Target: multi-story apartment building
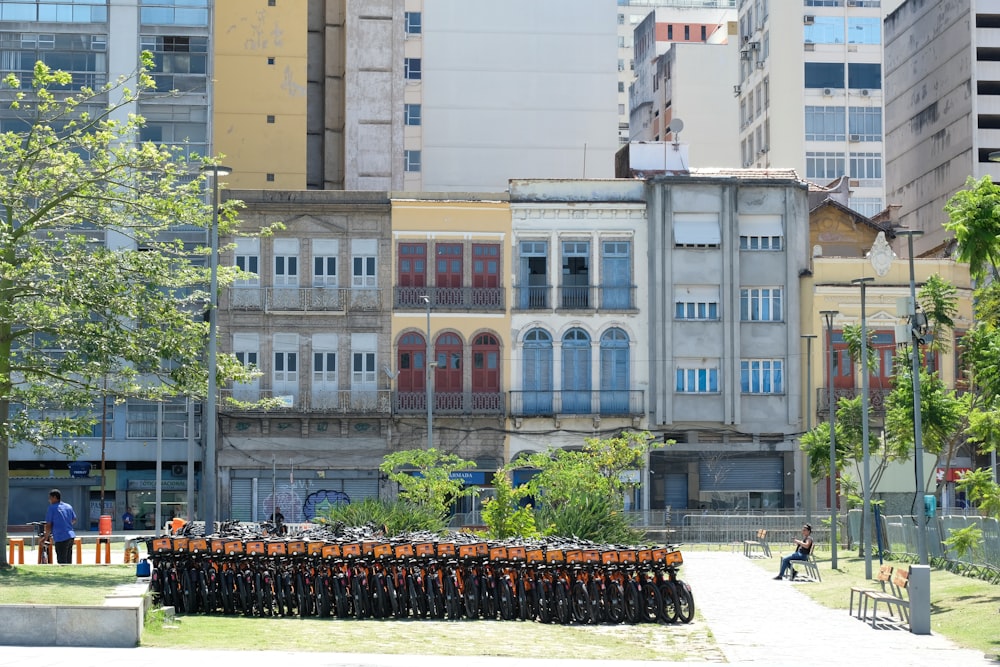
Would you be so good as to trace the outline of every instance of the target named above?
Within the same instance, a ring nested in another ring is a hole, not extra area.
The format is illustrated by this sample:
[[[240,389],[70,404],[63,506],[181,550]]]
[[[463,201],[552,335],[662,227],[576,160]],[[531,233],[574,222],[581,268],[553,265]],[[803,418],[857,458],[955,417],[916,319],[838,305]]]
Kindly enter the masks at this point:
[[[152,74],[161,92],[143,95],[136,108],[121,109],[120,114],[137,112],[147,119],[139,139],[180,147],[187,154],[210,154],[211,54],[212,3],[207,0],[140,0],[97,2],[90,0],[28,0],[0,3],[0,61],[4,73],[18,74],[23,90],[30,93],[32,67],[38,61],[72,74],[71,90],[102,85],[136,70],[141,50],[151,51],[155,60]],[[11,522],[25,522],[37,518],[38,487],[52,485],[49,476],[57,478],[66,498],[76,506],[82,528],[96,524],[101,513],[119,517],[129,505],[135,510],[141,526],[152,524],[156,448],[151,446],[159,433],[163,437],[162,454],[168,473],[162,484],[165,507],[185,512],[191,487],[185,466],[195,438],[200,439],[201,408],[182,399],[166,404],[161,417],[155,404],[131,401],[116,405],[111,398],[91,437],[79,440],[84,449],[79,463],[93,463],[90,476],[70,477],[66,461],[50,451],[35,451],[23,444],[11,449]],[[21,129],[24,120],[5,104],[0,111],[0,130]],[[175,233],[189,244],[205,244],[205,230],[178,228]],[[102,441],[105,449],[105,507],[99,504],[101,482],[98,463],[101,459]],[[130,243],[124,235],[112,235],[99,241],[112,245]],[[95,406],[95,416],[101,416],[101,407]]]
[[[768,508],[795,507],[795,468],[798,434],[801,428],[800,321],[788,308],[799,301],[799,274],[806,268],[807,212],[806,185],[790,170],[694,170],[690,175],[653,177],[647,184],[649,239],[649,427],[677,443],[650,455],[650,508]]]
[[[649,368],[645,365],[647,332],[646,309],[649,279],[645,250],[647,246],[644,182],[637,180],[524,180],[512,180],[510,194],[513,235],[511,241],[513,285],[511,307],[510,458],[552,447],[580,447],[587,436],[602,437],[627,429],[645,429]]]
[[[630,87],[637,75],[638,68],[644,67],[643,57],[636,55],[634,30],[651,14],[659,15],[656,41],[677,43],[706,41],[710,31],[720,24],[735,19],[736,0],[618,0],[618,92],[619,144],[625,144],[632,140],[647,140],[636,138],[631,119]],[[717,10],[728,10],[723,13]]]
[[[884,207],[882,102],[882,4],[877,0],[828,1],[806,0],[794,8],[765,0],[741,0],[739,4],[739,34],[740,50],[738,92],[741,158],[743,166],[793,168],[811,182],[826,183],[848,174],[852,191],[850,207],[871,216]]]
[[[279,221],[286,227],[272,236],[228,239],[232,246],[222,254],[221,265],[237,267],[244,273],[220,298],[219,351],[233,353],[238,361],[261,371],[254,382],[225,388],[219,415],[220,436],[218,451],[220,516],[244,520],[263,519],[278,505],[289,522],[311,517],[323,499],[361,499],[379,494],[378,466],[388,449],[391,429],[391,342],[390,338],[391,274],[390,204],[386,192],[246,191],[235,190],[228,194],[245,202],[244,229],[256,231]],[[252,404],[263,399],[272,401],[265,409]]]
[[[476,462],[476,468],[462,473],[465,483],[490,488],[494,471],[506,462],[507,388],[510,382],[510,315],[511,217],[507,195],[466,193],[432,194],[393,193],[392,197],[393,273],[392,329],[393,357],[391,365],[394,380],[392,445],[393,450],[433,447]],[[465,499],[455,512],[474,515],[465,520],[481,524],[475,517],[481,499]]]
[[[1000,180],[1000,165],[990,161],[990,154],[1000,150],[1000,67],[1000,11],[990,3],[905,2],[885,19],[887,203],[899,206],[896,216],[900,225],[925,232],[913,244],[918,255],[941,250],[950,237],[941,224],[948,219],[943,209],[950,197],[964,186],[968,177],[979,179],[988,174],[995,181]]]

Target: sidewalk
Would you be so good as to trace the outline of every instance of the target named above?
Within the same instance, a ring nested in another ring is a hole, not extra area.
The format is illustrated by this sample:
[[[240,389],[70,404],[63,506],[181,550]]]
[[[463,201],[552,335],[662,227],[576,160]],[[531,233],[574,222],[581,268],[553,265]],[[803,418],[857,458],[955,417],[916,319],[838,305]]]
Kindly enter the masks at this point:
[[[739,555],[723,552],[686,552],[682,575],[691,584],[698,610],[707,624],[729,664],[801,667],[843,667],[847,665],[905,665],[919,667],[976,667],[1000,664],[975,651],[961,649],[939,635],[918,636],[902,630],[874,629],[849,615],[846,610],[830,610],[814,602],[792,583],[771,580],[773,575]],[[0,667],[20,667],[29,662],[35,667],[70,664],[80,667],[133,667],[137,664],[229,664],[233,663],[333,665],[376,667],[649,667],[653,663],[627,660],[603,661],[549,660],[441,655],[386,655],[297,652],[256,652],[158,649],[154,648],[116,649],[12,647],[0,647]],[[696,662],[673,663],[657,662],[657,667],[705,664]],[[117,562],[121,562],[120,545]]]

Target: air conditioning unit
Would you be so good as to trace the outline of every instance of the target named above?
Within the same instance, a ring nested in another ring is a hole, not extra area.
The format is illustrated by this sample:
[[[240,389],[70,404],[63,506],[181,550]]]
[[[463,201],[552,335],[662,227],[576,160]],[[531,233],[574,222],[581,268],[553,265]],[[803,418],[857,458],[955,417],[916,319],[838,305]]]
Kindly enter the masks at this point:
[[[834,91],[830,88],[824,88],[823,91],[823,95],[826,96],[832,96],[833,92]]]
[[[803,20],[804,24],[806,25],[810,25],[814,24],[815,20],[815,16],[813,15],[804,15]]]
[[[861,95],[866,97],[870,95],[870,90],[868,89],[861,89],[860,92]]]
[[[182,477],[186,476],[187,472],[187,466],[183,464],[173,464],[171,467],[171,472],[172,476],[177,477]]]
[[[860,142],[861,140],[861,135],[857,134],[851,134],[849,138],[850,142]]]
[[[751,41],[748,45],[751,50],[759,50],[760,48],[760,42],[756,41]]]

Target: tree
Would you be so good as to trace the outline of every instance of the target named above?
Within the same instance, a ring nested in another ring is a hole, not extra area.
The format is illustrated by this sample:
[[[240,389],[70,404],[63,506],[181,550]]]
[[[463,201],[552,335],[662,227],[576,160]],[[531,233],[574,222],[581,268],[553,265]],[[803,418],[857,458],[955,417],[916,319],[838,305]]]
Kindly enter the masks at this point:
[[[525,485],[514,487],[505,470],[497,470],[493,478],[494,497],[483,502],[482,516],[488,530],[488,537],[495,539],[504,539],[512,537],[536,537],[538,533],[534,515],[530,504],[525,505],[521,504],[528,495],[529,490]]]
[[[965,189],[959,191],[951,197],[944,209],[950,219],[944,223],[945,230],[954,233],[957,246],[956,257],[959,261],[969,263],[971,277],[982,282],[988,275],[995,280],[1000,278],[997,267],[1000,262],[1000,187],[992,183],[991,176],[987,175],[977,181],[970,176],[967,180]]]
[[[5,543],[9,501],[9,448],[21,444],[58,450],[73,458],[77,451],[71,438],[88,432],[97,419],[108,378],[108,392],[118,398],[139,397],[156,400],[175,394],[204,399],[207,385],[205,357],[207,326],[200,315],[206,302],[207,270],[192,255],[193,250],[171,240],[170,229],[176,226],[209,228],[213,216],[197,169],[206,162],[196,158],[190,164],[175,150],[136,141],[143,119],[126,111],[154,87],[146,72],[153,62],[146,53],[129,86],[124,78],[95,91],[85,88],[71,92],[72,76],[37,64],[29,87],[9,75],[0,90],[24,128],[0,133],[0,544]],[[220,209],[219,226],[223,234],[235,229],[237,202],[227,202]],[[220,378],[237,376],[238,365],[230,355],[219,357]],[[232,274],[220,271],[220,284],[225,284]],[[0,551],[0,567],[6,566],[6,554]]]
[[[379,469],[400,487],[399,495],[404,501],[426,508],[443,519],[457,498],[476,494],[476,487],[465,487],[462,480],[453,476],[454,472],[474,468],[476,463],[464,459],[454,454],[448,454],[433,448],[401,451],[385,455]]]

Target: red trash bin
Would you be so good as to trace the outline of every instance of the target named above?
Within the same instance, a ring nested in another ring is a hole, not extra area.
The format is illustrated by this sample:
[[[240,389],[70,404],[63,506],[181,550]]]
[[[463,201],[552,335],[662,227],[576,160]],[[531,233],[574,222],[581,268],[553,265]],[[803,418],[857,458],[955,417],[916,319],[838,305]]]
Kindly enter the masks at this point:
[[[112,531],[112,517],[109,515],[102,515],[99,519],[99,535],[111,535]]]

